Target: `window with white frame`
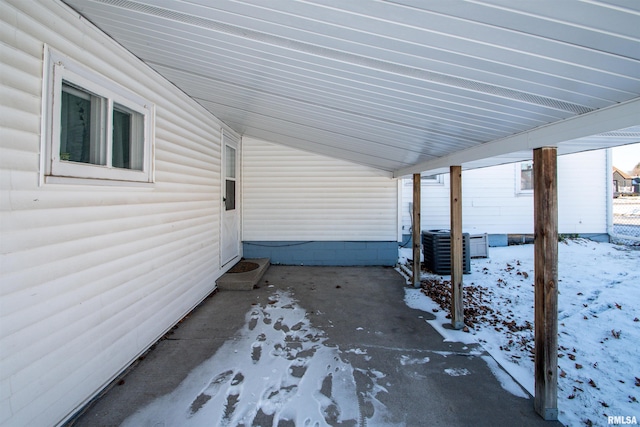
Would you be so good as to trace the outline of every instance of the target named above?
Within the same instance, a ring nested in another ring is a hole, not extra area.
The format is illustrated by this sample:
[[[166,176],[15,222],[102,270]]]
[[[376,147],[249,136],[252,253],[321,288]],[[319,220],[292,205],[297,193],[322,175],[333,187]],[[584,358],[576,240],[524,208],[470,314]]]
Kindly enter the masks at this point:
[[[444,183],[442,174],[433,174],[435,175],[431,175],[425,176],[421,175],[421,184],[426,185],[441,185]]]
[[[153,107],[150,102],[84,66],[53,50],[48,50],[45,65],[45,88],[44,111],[46,118],[44,137],[44,180],[76,178],[121,181],[152,182],[152,151]]]
[[[521,194],[533,194],[533,161],[526,161],[524,162],[520,162],[515,164],[516,172],[516,193]]]
[[[443,174],[435,174],[433,175],[421,175],[421,185],[444,185]],[[408,186],[412,186],[413,182],[412,178],[406,178],[404,181],[404,185]]]

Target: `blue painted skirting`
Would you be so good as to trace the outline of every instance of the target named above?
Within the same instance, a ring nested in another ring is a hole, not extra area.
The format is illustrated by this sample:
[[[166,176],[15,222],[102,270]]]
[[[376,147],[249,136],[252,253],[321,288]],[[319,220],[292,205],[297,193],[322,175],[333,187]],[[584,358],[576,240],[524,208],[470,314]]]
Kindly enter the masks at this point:
[[[281,241],[276,242],[268,241],[248,241],[243,243],[243,258],[270,258],[271,264],[293,265],[336,266],[395,266],[398,258],[398,242],[374,241],[376,242],[356,241]]]

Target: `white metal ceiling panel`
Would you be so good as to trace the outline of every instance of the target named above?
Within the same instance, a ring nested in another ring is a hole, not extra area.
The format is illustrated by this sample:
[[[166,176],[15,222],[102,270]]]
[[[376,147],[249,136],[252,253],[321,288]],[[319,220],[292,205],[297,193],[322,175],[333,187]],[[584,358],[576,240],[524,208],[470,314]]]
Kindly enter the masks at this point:
[[[596,134],[611,130],[614,123],[626,127],[640,123],[632,118],[640,95],[640,3],[626,0],[511,1],[507,0],[396,1],[274,0],[268,2],[219,0],[65,0],[66,2],[236,130],[247,135],[357,162],[399,174],[439,167],[445,161],[472,166],[508,158],[509,150],[518,152],[546,142],[541,139],[534,144],[515,137],[543,127],[546,131],[534,133],[547,138],[551,133],[546,128],[580,116],[589,116],[580,124],[610,120],[598,126],[583,126]],[[598,114],[600,110],[618,107],[627,119],[619,120],[614,113]],[[565,142],[549,137],[556,146]],[[593,146],[573,143],[572,148]]]

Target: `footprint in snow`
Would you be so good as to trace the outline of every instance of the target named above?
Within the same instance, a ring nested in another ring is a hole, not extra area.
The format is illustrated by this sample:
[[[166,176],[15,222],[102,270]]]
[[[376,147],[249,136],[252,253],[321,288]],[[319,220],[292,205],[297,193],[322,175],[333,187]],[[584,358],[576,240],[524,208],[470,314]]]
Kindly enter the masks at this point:
[[[238,372],[234,377],[232,381],[231,382],[231,386],[236,386],[240,384],[244,381],[244,375],[240,372]]]
[[[248,325],[248,329],[251,331],[254,330],[257,325],[259,318],[259,313],[255,312],[252,312],[251,315]]]
[[[229,394],[227,398],[224,410],[224,414],[221,421],[220,426],[229,426],[234,412],[235,412],[239,399],[239,394]]]
[[[277,320],[273,327],[274,327],[275,330],[282,331],[285,333],[289,332],[290,329],[289,328],[287,325],[282,323],[284,319],[282,317],[278,319]]]
[[[294,377],[297,378],[302,378],[306,372],[307,371],[307,367],[305,364],[301,363],[293,363],[289,368],[289,374]]]
[[[189,417],[193,416],[199,410],[212,398],[216,396],[223,384],[227,382],[231,378],[233,374],[233,370],[229,370],[219,374],[211,380],[206,389],[201,392],[193,401],[190,406],[190,410]]]
[[[222,426],[226,426],[230,425],[234,413],[237,407],[240,400],[240,395],[242,391],[238,386],[242,384],[244,380],[244,376],[241,372],[237,372],[231,381],[230,386],[227,393],[227,397],[224,409],[224,413],[220,425]]]
[[[272,323],[272,320],[270,314],[264,310],[262,311],[263,315],[263,322],[268,325]]]
[[[254,342],[252,346],[252,351],[251,358],[254,364],[258,363],[260,360],[262,352],[262,344],[259,342]]]
[[[596,300],[600,294],[602,292],[599,290],[595,290],[591,293],[593,294],[587,298],[587,302],[592,302]]]

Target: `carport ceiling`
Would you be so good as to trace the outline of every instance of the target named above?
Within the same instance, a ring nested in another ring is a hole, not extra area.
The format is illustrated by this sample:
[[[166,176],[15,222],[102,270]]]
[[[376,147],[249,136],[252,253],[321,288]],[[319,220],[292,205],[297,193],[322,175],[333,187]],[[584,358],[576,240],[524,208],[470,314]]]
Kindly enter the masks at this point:
[[[640,124],[640,2],[633,0],[583,1],[563,0],[512,1],[408,0],[391,1],[345,0],[296,1],[162,0],[65,0],[66,2],[239,133],[379,168],[400,176],[411,172],[444,170],[447,164],[462,164],[465,168],[502,162],[511,153],[525,153],[539,145],[557,145],[561,153],[621,144],[620,140],[599,137],[582,144],[575,139]]]

